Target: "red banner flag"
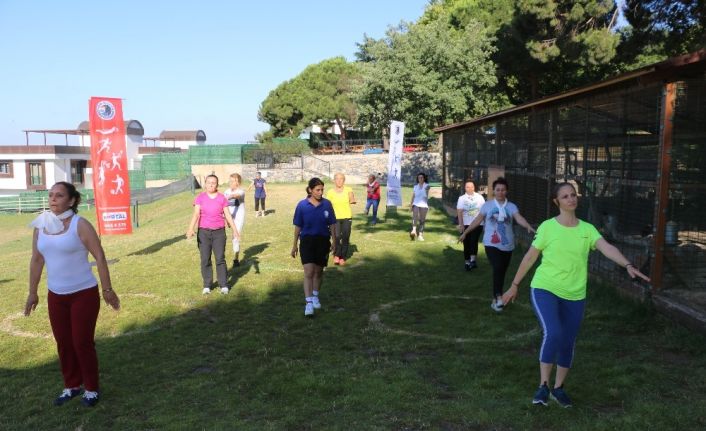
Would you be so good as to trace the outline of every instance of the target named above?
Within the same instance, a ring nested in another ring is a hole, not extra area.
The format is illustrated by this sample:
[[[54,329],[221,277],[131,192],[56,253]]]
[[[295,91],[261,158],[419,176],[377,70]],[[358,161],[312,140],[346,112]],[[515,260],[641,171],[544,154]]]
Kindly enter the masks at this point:
[[[93,174],[93,183],[98,226],[100,234],[131,234],[130,201],[130,193],[125,133],[121,99],[114,98],[92,97],[89,102],[89,114],[91,145],[91,158]]]

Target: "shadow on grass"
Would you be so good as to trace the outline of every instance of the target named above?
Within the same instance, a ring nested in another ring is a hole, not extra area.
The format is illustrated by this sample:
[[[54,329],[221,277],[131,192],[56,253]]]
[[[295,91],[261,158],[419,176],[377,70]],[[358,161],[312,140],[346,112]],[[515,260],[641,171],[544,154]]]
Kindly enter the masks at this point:
[[[240,262],[239,266],[231,268],[228,275],[228,285],[233,286],[236,284],[238,279],[244,277],[252,268],[256,274],[260,274],[260,262],[258,256],[260,254],[269,246],[270,242],[265,242],[258,244],[249,247],[243,251],[243,258]]]
[[[304,317],[300,274],[270,286],[265,296],[237,287],[228,295],[202,298],[197,292],[188,311],[158,318],[144,325],[130,326],[135,335],[97,339],[101,373],[102,400],[95,409],[83,409],[77,399],[58,409],[50,405],[62,386],[57,361],[0,369],[2,400],[12,400],[12,409],[5,401],[0,429],[553,429],[668,428],[678,421],[685,430],[703,428],[704,418],[701,403],[684,403],[677,389],[688,384],[691,399],[706,399],[706,388],[702,383],[706,366],[706,348],[701,337],[665,323],[643,308],[625,303],[608,289],[591,289],[587,316],[577,348],[578,369],[570,375],[569,386],[576,405],[570,416],[558,408],[532,409],[528,402],[537,379],[536,350],[539,334],[512,339],[513,335],[537,328],[524,291],[522,298],[502,315],[493,314],[485,299],[490,270],[478,269],[471,281],[458,264],[462,259],[459,251],[447,246],[442,251],[421,249],[405,260],[392,253],[360,259],[361,265],[326,270],[321,291],[322,308],[311,320]],[[270,243],[251,245],[243,254],[250,260],[262,253]],[[377,313],[390,332],[378,329],[369,322],[372,314]],[[501,405],[504,415],[487,415]],[[458,342],[464,338],[481,340],[477,342]],[[26,338],[26,343],[45,342]]]
[[[153,244],[141,250],[129,254],[126,256],[143,255],[147,255],[158,252],[163,248],[171,245],[181,240],[185,240],[185,236],[182,234],[173,237]]]
[[[1,279],[0,282],[0,284],[3,284],[8,283],[14,281],[14,279]]]

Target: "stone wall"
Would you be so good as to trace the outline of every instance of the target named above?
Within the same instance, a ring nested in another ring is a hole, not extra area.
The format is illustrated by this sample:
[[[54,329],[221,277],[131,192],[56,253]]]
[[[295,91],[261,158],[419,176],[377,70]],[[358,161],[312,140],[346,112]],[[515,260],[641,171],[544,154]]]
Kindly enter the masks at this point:
[[[329,171],[323,166],[328,166],[323,161],[330,163],[330,173],[331,177],[337,172],[345,173],[347,184],[365,184],[368,174],[377,174],[382,181],[386,180],[388,154],[344,154],[340,155],[321,155],[305,159],[305,169],[271,169],[263,170],[268,182],[301,182],[315,176],[329,179]],[[425,152],[403,153],[402,164],[402,184],[414,184],[416,173],[421,172],[426,172],[430,182],[441,182],[442,160],[438,153]],[[221,183],[226,183],[229,175],[234,172],[240,173],[243,178],[243,182],[247,184],[255,176],[257,169],[255,164],[233,164],[231,165],[200,165],[192,166],[192,172],[199,183],[207,175],[213,172],[218,176]]]

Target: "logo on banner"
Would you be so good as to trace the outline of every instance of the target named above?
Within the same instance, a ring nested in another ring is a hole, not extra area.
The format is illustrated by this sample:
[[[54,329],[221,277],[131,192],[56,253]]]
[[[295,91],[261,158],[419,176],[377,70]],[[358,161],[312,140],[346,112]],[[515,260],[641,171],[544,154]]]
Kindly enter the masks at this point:
[[[115,108],[113,104],[109,101],[100,101],[96,106],[96,112],[99,117],[104,120],[112,120],[115,115]]]
[[[121,212],[104,212],[102,213],[102,217],[103,221],[118,221],[127,220],[127,212],[123,211],[119,211]]]

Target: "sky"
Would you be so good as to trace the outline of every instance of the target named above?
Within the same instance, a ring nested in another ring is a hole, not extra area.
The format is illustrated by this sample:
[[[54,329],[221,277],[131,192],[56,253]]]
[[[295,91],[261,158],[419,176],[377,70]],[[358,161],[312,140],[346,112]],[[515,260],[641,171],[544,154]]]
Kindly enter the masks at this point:
[[[307,66],[335,56],[353,60],[357,44],[365,35],[381,38],[389,25],[418,20],[429,0],[306,0],[302,1],[244,0],[154,1],[0,0],[0,145],[25,145],[25,129],[75,129],[80,122],[88,119],[88,101],[91,96],[123,98],[124,119],[138,119],[145,128],[145,136],[157,136],[163,130],[205,130],[208,144],[238,144],[254,140],[254,134],[270,128],[256,119],[259,105],[278,84],[296,76]],[[64,136],[48,137],[48,144],[64,145]],[[44,144],[41,135],[30,136],[30,144]]]

